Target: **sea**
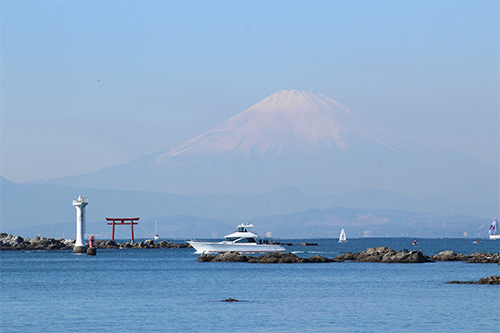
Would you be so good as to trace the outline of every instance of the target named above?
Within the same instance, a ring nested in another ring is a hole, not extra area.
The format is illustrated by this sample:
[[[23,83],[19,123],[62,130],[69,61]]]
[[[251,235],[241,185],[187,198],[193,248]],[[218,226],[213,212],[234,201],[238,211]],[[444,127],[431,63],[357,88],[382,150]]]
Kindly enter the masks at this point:
[[[193,248],[163,249],[97,249],[97,255],[75,254],[70,250],[36,251],[0,251],[0,332],[279,332],[500,332],[500,285],[447,284],[448,281],[474,281],[493,275],[500,275],[500,266],[496,264],[468,264],[464,262],[440,262],[416,264],[349,263],[286,264],[212,263],[198,261]],[[291,244],[286,251],[305,257],[317,254],[331,258],[346,252],[361,252],[370,247],[386,246],[396,250],[422,250],[425,255],[433,255],[445,250],[466,254],[477,252],[499,253],[500,241],[483,240],[481,244],[474,244],[472,239],[418,239],[418,245],[412,245],[413,238],[358,238],[341,244],[335,239],[280,240]],[[301,243],[317,243],[317,246],[302,246]],[[231,297],[239,302],[221,302]]]

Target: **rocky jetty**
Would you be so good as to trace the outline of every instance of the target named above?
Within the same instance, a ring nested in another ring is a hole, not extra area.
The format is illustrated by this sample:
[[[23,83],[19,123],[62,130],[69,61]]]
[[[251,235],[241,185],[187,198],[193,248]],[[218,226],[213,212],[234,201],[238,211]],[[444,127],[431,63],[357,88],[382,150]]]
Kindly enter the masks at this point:
[[[338,261],[335,259],[331,259],[319,256],[312,256],[309,258],[303,258],[299,257],[294,254],[290,253],[276,253],[263,255],[258,257],[254,257],[241,254],[237,252],[231,251],[219,255],[203,254],[198,258],[198,261],[203,262],[237,262],[260,263],[313,263],[334,262]]]
[[[202,262],[248,262],[248,260],[252,257],[245,255],[238,253],[240,252],[233,251],[229,251],[231,252],[226,252],[219,255],[203,254],[197,259],[197,261]]]
[[[387,247],[378,247],[374,248],[369,248],[362,252],[353,254],[349,252],[345,254],[340,255],[335,258],[339,261],[347,261],[370,262],[393,263],[417,263],[432,262],[431,258],[424,255],[419,251],[402,251],[398,252]]]
[[[471,281],[452,281],[446,283],[450,284],[485,284],[496,285],[500,285],[500,276],[496,276],[494,275],[486,278],[482,278],[478,281],[477,282]]]
[[[180,244],[176,244],[169,242],[165,241],[161,241],[157,243],[154,242],[154,240],[147,240],[142,242],[132,243],[128,242],[124,243],[117,243],[111,240],[107,241],[103,240],[99,240],[94,242],[94,246],[98,248],[109,249],[114,249],[121,248],[119,249],[128,248],[186,248],[190,248],[192,245],[185,243]]]
[[[451,251],[443,251],[438,254],[439,255],[434,255],[430,257],[434,259],[432,260],[441,261],[467,261],[468,257],[467,255],[457,254],[455,252]]]
[[[308,258],[303,258],[299,257],[294,254],[290,253],[277,253],[273,254],[268,254],[257,257],[253,257],[247,262],[252,263],[320,263],[333,262],[337,262],[337,260],[324,257],[318,255],[312,256]]]
[[[0,236],[0,250],[60,250],[73,249],[75,240],[58,239],[48,238],[38,236],[32,239],[28,238],[23,239],[21,236],[13,236],[9,234],[1,233]]]
[[[464,261],[468,263],[496,263],[500,264],[500,253],[493,254],[491,253],[475,253],[471,255],[458,254],[452,251],[443,251],[436,255],[427,256],[418,251],[400,251],[398,252],[386,247],[378,247],[374,248],[370,248],[360,253],[349,253],[343,254],[336,257],[337,260],[348,261],[371,262],[394,263],[418,263],[438,261]]]
[[[257,257],[243,255],[237,252],[228,252],[218,255],[202,254],[197,260],[201,262],[237,262],[260,263],[315,263],[338,262],[350,261],[369,262],[396,263],[415,263],[432,262],[432,260],[418,251],[406,251],[398,252],[386,247],[378,247],[376,248],[370,248],[360,253],[348,253],[340,255],[335,258],[328,258],[317,255],[306,258],[299,257],[291,253],[278,253],[268,254]]]
[[[464,261],[468,263],[495,263],[500,264],[500,253],[493,254],[491,253],[482,253],[476,252],[471,255],[457,254],[452,251],[443,251],[438,254],[431,256],[431,259],[437,261]]]
[[[47,238],[38,236],[32,239],[28,238],[23,239],[22,237],[18,236],[8,235],[5,233],[0,233],[0,250],[64,250],[73,249],[75,241],[76,240]],[[125,242],[127,243],[119,243],[109,240],[110,241],[101,240],[97,240],[93,243],[95,248],[108,249],[139,248],[183,248],[192,247],[188,244],[174,244],[169,242],[163,241],[156,243],[152,240],[147,240],[143,242],[133,243]]]

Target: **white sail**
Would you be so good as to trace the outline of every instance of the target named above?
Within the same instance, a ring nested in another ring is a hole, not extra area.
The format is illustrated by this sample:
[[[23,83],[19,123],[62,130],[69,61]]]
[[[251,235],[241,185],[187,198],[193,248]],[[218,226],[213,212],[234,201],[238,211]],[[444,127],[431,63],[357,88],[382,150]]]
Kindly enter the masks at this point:
[[[158,240],[159,238],[158,232],[157,229],[157,220],[155,220],[155,231],[154,240]]]
[[[346,230],[342,229],[340,234],[339,241],[337,242],[342,243],[343,243],[347,242],[346,237],[345,231]]]
[[[495,218],[490,227],[489,231],[490,239],[500,239],[500,234],[497,234],[497,219]]]

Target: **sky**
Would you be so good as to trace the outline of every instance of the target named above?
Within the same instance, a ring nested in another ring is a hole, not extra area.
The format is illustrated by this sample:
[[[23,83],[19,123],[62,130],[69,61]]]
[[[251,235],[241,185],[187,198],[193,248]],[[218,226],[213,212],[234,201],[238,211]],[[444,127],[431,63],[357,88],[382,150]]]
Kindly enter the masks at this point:
[[[89,173],[170,148],[209,130],[279,90],[314,90],[342,104],[368,121],[401,137],[432,148],[447,149],[469,154],[490,165],[499,166],[499,1],[489,1],[154,1],[1,1],[1,61],[0,176],[19,182]]]

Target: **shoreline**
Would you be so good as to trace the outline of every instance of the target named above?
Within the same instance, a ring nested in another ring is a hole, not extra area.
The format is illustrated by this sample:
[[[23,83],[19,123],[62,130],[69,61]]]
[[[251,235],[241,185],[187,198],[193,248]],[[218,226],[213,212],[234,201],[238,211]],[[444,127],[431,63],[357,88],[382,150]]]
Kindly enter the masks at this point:
[[[217,255],[201,254],[197,261],[205,262],[209,261],[216,262],[258,262],[256,258],[265,263],[297,263],[320,262],[343,262],[347,261],[364,262],[399,263],[420,263],[440,261],[463,261],[467,263],[495,263],[500,265],[500,253],[486,253],[478,252],[468,255],[447,251],[443,251],[436,255],[427,256],[420,251],[396,251],[387,247],[375,247],[356,253],[347,252],[334,258],[328,258],[317,255],[306,258],[299,257],[294,254],[286,252],[277,254],[269,254],[258,257],[247,256],[230,252]],[[0,233],[0,251],[41,250],[72,250],[76,240],[47,238],[38,236],[32,239]],[[127,242],[121,243],[110,240],[96,240],[93,245],[97,249],[142,249],[175,248],[193,248],[189,243],[175,243],[164,241],[155,242],[152,239],[134,243]]]

